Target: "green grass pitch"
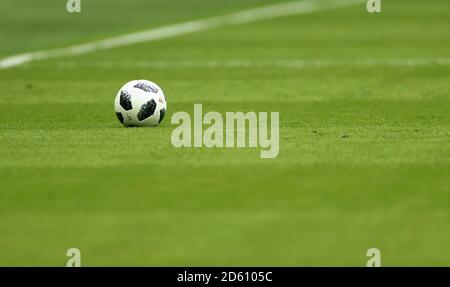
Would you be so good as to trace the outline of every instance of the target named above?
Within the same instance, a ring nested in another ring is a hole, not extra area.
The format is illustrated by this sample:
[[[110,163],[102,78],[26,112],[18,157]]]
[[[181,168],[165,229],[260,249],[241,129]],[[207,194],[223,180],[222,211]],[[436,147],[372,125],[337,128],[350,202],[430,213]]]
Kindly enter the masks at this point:
[[[110,265],[172,266],[176,265],[365,266],[367,249],[374,247],[381,249],[383,265],[450,265],[450,2],[445,0],[382,1],[383,13],[367,14],[364,1],[359,5],[232,26],[78,56],[39,61],[0,71],[0,265],[38,265],[65,266],[65,251],[72,246],[81,249],[83,266]],[[0,12],[0,58],[15,54],[88,42],[154,27],[225,14],[279,2],[266,0],[163,1],[157,0],[143,4],[139,1],[82,1],[82,14],[70,14],[65,11],[65,1],[2,0]],[[204,111],[280,111],[280,153],[276,159],[259,159],[259,149],[174,149],[171,144],[171,115],[178,110],[192,112],[194,103],[202,103]],[[152,80],[163,88],[168,102],[168,113],[158,128],[123,128],[114,116],[113,104],[116,92],[127,81],[141,78]]]

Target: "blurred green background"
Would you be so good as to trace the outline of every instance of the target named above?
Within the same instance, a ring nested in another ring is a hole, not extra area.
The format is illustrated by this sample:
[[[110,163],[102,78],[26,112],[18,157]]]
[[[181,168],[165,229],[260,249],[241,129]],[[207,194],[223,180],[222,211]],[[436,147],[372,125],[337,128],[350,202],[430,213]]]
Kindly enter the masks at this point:
[[[368,14],[364,0],[356,5],[232,26],[78,56],[39,61],[0,71],[0,246],[0,265],[65,266],[65,251],[73,246],[81,249],[82,265],[205,266],[241,265],[248,266],[365,266],[366,250],[374,246],[381,250],[382,265],[449,265],[450,259],[450,28],[450,1],[391,0],[382,2],[382,13]],[[65,9],[66,1],[3,0],[0,5],[0,58],[31,51],[63,47],[156,27],[235,12],[283,1],[242,0],[126,1],[82,0],[82,14],[68,14]],[[280,111],[280,154],[275,160],[259,159],[259,149],[176,149],[172,147],[170,116],[177,111],[192,112],[194,103],[202,103],[204,111]],[[163,88],[168,102],[168,115],[158,128],[123,128],[114,116],[113,103],[116,92],[127,81],[140,78],[152,80]]]

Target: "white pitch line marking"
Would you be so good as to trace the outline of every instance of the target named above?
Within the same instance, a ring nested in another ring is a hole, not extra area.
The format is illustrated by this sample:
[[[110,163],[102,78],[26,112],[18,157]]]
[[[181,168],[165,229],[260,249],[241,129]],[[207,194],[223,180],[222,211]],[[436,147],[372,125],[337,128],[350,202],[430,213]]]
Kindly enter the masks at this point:
[[[362,0],[306,0],[300,1],[277,4],[242,11],[231,14],[176,24],[123,35],[103,40],[76,45],[64,48],[39,51],[16,55],[11,56],[0,60],[0,69],[5,69],[21,65],[33,61],[62,57],[81,55],[98,51],[104,50],[172,37],[227,26],[244,24],[261,20],[314,12],[329,9],[348,6],[365,2]]]
[[[228,68],[289,68],[293,69],[314,68],[339,67],[373,67],[377,66],[400,67],[407,67],[448,66],[450,65],[450,58],[436,58],[434,59],[348,59],[344,60],[322,59],[295,59],[273,60],[240,60],[218,61],[130,61],[120,62],[106,61],[79,63],[80,62],[70,62],[58,63],[55,65],[59,68],[71,69],[79,67],[92,67],[105,69],[120,68],[141,68],[164,69],[180,69],[201,68],[205,69]],[[48,64],[38,64],[45,66]]]

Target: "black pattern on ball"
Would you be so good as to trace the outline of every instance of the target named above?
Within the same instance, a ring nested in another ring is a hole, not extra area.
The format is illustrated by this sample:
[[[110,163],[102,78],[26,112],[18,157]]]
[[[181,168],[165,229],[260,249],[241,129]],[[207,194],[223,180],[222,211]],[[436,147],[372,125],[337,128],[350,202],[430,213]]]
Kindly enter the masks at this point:
[[[121,91],[120,98],[120,105],[127,111],[131,110],[132,109],[131,96],[128,92],[124,91]]]
[[[118,112],[116,112],[116,115],[119,120],[122,124],[124,123],[124,119],[122,113]]]
[[[143,90],[147,92],[157,93],[158,91],[159,90],[155,87],[150,85],[143,82],[140,82],[136,84],[135,83],[134,88],[137,88]]]
[[[166,112],[165,108],[161,108],[163,109],[160,109],[160,113],[159,122],[157,123],[161,123],[161,121],[162,121],[164,117]]]
[[[142,105],[138,114],[137,115],[138,120],[141,121],[153,115],[155,111],[156,105],[156,103],[154,99],[151,99],[151,100]]]

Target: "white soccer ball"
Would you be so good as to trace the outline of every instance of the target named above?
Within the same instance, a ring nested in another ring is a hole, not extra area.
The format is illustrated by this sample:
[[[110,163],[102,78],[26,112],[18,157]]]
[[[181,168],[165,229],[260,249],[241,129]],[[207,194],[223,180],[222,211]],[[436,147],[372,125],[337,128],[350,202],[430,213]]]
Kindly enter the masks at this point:
[[[115,113],[120,122],[125,126],[146,126],[153,127],[158,125],[163,119],[166,112],[167,104],[162,89],[156,84],[147,80],[136,80],[126,83],[119,91],[115,99]]]

